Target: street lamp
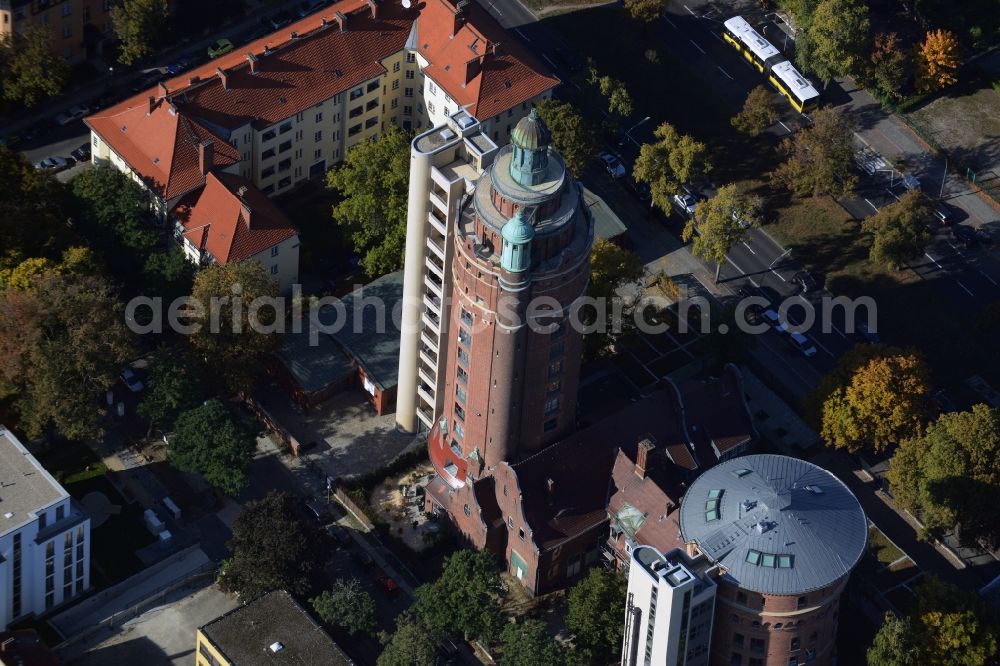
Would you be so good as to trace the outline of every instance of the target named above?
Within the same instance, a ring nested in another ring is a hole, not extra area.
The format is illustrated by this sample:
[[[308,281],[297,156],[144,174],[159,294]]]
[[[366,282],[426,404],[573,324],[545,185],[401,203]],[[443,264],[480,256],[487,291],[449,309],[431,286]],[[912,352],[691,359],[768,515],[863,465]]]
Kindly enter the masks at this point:
[[[652,119],[648,116],[647,116],[641,120],[634,125],[628,130],[624,134],[622,141],[620,141],[619,146],[623,146],[628,139],[635,142],[630,135],[636,129],[644,123]],[[636,142],[637,146],[639,144]]]
[[[781,260],[785,256],[790,254],[793,248],[788,248],[777,257],[769,264],[768,269],[772,269],[777,262]]]

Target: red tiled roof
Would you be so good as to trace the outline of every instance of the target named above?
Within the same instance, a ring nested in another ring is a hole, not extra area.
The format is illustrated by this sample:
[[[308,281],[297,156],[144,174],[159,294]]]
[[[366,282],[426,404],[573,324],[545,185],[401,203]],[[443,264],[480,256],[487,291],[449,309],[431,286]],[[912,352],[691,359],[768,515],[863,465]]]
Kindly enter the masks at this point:
[[[463,10],[469,18],[453,39],[454,15],[450,0],[430,0],[406,10],[395,0],[380,3],[375,19],[366,0],[344,0],[165,83],[167,97],[178,111],[168,110],[160,85],[87,118],[88,125],[163,197],[168,199],[196,188],[204,180],[197,168],[196,142],[187,142],[186,137],[215,139],[216,163],[222,167],[240,160],[239,153],[207,128],[232,130],[251,121],[256,128],[269,126],[386,72],[380,61],[403,50],[416,22],[422,52],[431,63],[426,72],[460,105],[468,105],[470,112],[484,120],[554,87],[560,82],[474,1]],[[466,63],[475,58],[480,65],[478,73],[466,82]],[[336,21],[337,11],[346,16],[346,29],[342,31]],[[251,74],[248,53],[256,57],[257,74]],[[147,116],[150,95],[159,101]],[[225,72],[225,86],[218,70]]]
[[[449,0],[426,0],[417,23],[417,51],[430,62],[425,72],[461,106],[467,106],[471,114],[483,121],[557,86],[560,81],[508,32],[476,1],[470,0],[457,18],[454,4]]]
[[[296,235],[297,231],[285,215],[261,192],[243,177],[227,173],[209,173],[204,189],[192,198],[191,203],[184,202],[177,208],[177,214],[186,230],[184,235],[194,246],[207,251],[221,264],[245,260]],[[240,195],[241,188],[246,188]]]
[[[151,106],[148,96],[139,96],[128,100],[91,116],[86,119],[87,124],[146,182],[148,187],[165,200],[190,192],[205,182],[200,168],[198,146],[205,140],[213,141],[213,167],[225,168],[238,162],[241,156],[233,147],[201,123],[165,99],[157,100]]]
[[[691,380],[681,385],[680,389],[685,409],[685,415],[689,433],[694,442],[697,456],[702,466],[708,468],[719,460],[711,446],[713,441],[720,456],[753,438],[755,430],[745,402],[741,375],[738,369],[730,363],[720,377],[707,380]]]
[[[635,536],[639,543],[656,547],[663,552],[681,544],[676,509],[679,505],[680,497],[683,493],[683,487],[679,485],[670,485],[663,477],[657,478],[648,473],[641,479],[635,472],[635,462],[623,451],[619,451],[612,472],[612,479],[617,491],[610,499],[607,510],[612,515],[618,513],[627,503],[644,514],[645,519]],[[649,455],[655,455],[655,449]]]

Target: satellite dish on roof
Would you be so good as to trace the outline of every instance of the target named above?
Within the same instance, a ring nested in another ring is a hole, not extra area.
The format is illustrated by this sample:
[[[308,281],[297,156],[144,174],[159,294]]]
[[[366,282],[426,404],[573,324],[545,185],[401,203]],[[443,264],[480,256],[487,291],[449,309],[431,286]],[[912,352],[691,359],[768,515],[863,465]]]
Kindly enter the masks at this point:
[[[408,9],[411,7],[411,0],[402,0],[402,4],[401,2],[403,8]]]

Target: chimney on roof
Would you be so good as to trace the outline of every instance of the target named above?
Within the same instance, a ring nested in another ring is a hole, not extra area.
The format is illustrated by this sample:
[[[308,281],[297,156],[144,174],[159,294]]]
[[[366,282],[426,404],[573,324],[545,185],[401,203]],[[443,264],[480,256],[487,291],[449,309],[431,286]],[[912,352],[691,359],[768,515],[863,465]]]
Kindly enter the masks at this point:
[[[161,97],[166,97],[168,94],[168,89],[164,82],[159,82],[158,87]]]
[[[465,9],[468,4],[468,0],[459,0],[455,4],[453,11],[454,13],[454,19],[452,36],[455,36],[465,23],[466,16],[465,15]]]
[[[224,89],[228,91],[228,73],[222,67],[217,67],[217,73]]]
[[[467,84],[473,80],[482,70],[482,59],[479,55],[466,62],[464,82]]]
[[[341,32],[346,31],[347,27],[347,18],[343,12],[337,9],[334,16],[334,20],[337,24]]]
[[[550,495],[554,493],[554,480],[550,477],[549,476],[546,480],[546,485],[547,491]]]
[[[366,0],[367,5],[371,11],[371,15],[373,20],[377,20],[378,16],[378,6],[374,0]]]
[[[636,475],[641,479],[645,479],[648,462],[648,455],[655,447],[650,439],[644,439],[638,445],[636,461],[634,470]]]
[[[0,643],[0,652],[7,652],[9,648],[13,648],[16,641],[15,637],[12,636]]]
[[[244,197],[248,190],[247,185],[241,185],[237,191],[237,196],[239,197],[240,201],[242,216],[249,230],[253,228],[252,221],[252,210],[249,206]]]
[[[200,173],[204,176],[211,170],[214,156],[214,144],[213,140],[209,139],[201,142],[198,146],[198,153]]]
[[[246,57],[250,65],[250,71],[252,75],[258,74],[258,59],[255,54],[251,53],[247,53]]]
[[[156,103],[156,97],[151,95],[148,98],[148,108],[147,115],[150,115],[154,111]]]

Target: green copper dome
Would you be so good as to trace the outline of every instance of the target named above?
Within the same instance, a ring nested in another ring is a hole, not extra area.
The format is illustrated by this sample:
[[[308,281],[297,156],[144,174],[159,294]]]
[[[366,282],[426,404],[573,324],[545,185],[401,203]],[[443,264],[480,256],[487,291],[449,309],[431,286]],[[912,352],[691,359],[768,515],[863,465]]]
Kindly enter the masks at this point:
[[[536,109],[532,108],[529,114],[518,122],[511,134],[511,142],[516,146],[528,150],[535,150],[549,146],[552,138],[549,131],[539,116]]]
[[[533,107],[530,113],[519,121],[511,134],[512,152],[509,170],[512,178],[522,186],[529,187],[539,184],[543,181],[548,169],[548,153],[551,136],[549,131]]]
[[[501,231],[502,238],[501,267],[505,270],[513,273],[524,272],[530,267],[530,243],[536,233],[526,217],[525,212],[522,208],[504,225]]]

